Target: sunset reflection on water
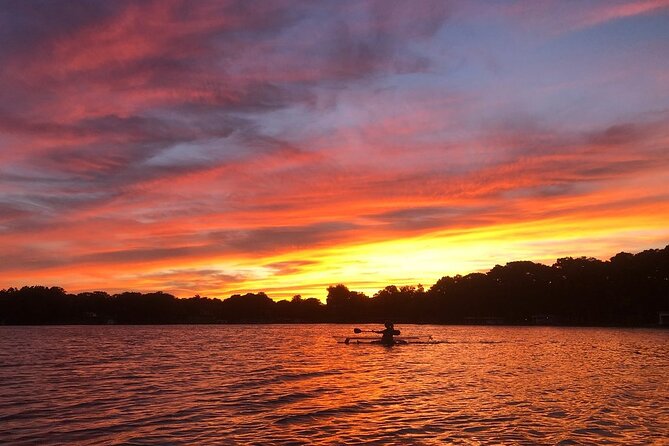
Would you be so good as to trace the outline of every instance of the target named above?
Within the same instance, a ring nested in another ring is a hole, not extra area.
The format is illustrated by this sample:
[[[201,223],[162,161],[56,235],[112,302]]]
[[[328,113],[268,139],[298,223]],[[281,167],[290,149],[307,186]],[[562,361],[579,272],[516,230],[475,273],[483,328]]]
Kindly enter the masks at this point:
[[[669,436],[669,332],[656,330],[478,327],[401,326],[402,334],[430,334],[446,343],[392,347],[336,344],[332,336],[352,333],[352,325],[267,325],[241,326],[0,327],[0,443],[5,444],[394,444],[662,444]]]

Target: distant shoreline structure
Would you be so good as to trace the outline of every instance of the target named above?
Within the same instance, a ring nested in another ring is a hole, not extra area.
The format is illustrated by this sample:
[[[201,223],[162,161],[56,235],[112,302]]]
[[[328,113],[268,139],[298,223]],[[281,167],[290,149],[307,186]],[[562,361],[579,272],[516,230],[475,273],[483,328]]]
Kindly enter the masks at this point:
[[[584,257],[559,259],[551,266],[525,261],[510,262],[503,266],[498,265],[487,272],[443,277],[428,289],[421,286],[387,286],[370,297],[360,292],[350,290],[343,284],[329,286],[325,304],[315,298],[303,298],[297,294],[290,300],[273,301],[263,292],[232,296],[226,299],[202,297],[179,298],[164,292],[143,293],[127,292],[110,295],[103,291],[69,294],[60,287],[30,286],[0,290],[0,325],[127,324],[308,323],[368,323],[392,319],[398,323],[491,325],[619,326],[636,327],[669,326],[669,245],[661,249],[651,249],[635,254],[620,252],[607,261]]]

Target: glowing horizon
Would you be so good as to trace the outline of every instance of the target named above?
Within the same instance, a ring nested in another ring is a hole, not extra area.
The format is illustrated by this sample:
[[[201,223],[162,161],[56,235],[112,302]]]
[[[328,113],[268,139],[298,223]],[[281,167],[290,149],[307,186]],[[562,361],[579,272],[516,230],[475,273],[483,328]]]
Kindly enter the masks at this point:
[[[482,271],[515,259],[551,263],[561,257],[582,255],[606,259],[619,252],[665,247],[669,237],[669,0],[605,1],[587,3],[541,2],[319,2],[269,1],[251,5],[233,1],[192,3],[175,0],[56,5],[16,1],[0,11],[0,62],[0,288],[28,285],[60,286],[71,292],[102,290],[166,291],[183,298],[197,294],[215,297],[262,290],[275,300],[296,294],[324,299],[326,286],[341,283],[370,295],[387,285],[432,284],[442,276]]]

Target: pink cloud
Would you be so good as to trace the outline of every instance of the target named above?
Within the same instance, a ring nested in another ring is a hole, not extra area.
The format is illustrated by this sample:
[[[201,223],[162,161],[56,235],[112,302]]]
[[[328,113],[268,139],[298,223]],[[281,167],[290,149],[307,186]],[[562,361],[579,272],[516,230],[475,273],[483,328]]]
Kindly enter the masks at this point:
[[[645,190],[645,204],[633,204],[621,185],[648,174],[650,185],[666,172],[667,117],[635,108],[615,122],[595,123],[583,117],[581,127],[554,118],[552,98],[575,92],[600,91],[603,79],[616,85],[650,70],[640,63],[628,72],[605,71],[596,79],[556,78],[555,83],[537,81],[532,73],[501,77],[512,63],[502,64],[484,76],[467,66],[472,54],[464,54],[462,63],[444,64],[453,43],[445,38],[458,15],[442,2],[335,2],[330,4],[267,2],[246,6],[233,2],[185,2],[99,3],[75,14],[69,8],[16,10],[33,28],[7,23],[9,41],[0,51],[2,89],[0,96],[0,243],[15,262],[0,268],[0,284],[19,273],[24,277],[53,277],[77,270],[92,280],[151,267],[167,273],[137,273],[147,284],[181,290],[227,280],[234,286],[245,281],[230,273],[188,265],[226,260],[252,259],[281,276],[300,272],[296,260],[277,261],[270,256],[433,234],[442,230],[467,229],[553,217],[587,216],[587,202],[595,197],[614,215],[629,209],[644,211],[663,199],[652,189]],[[550,22],[547,28],[578,29],[621,18],[656,13],[668,2],[599,3],[587,9],[547,2],[504,7],[508,17],[527,18],[531,26]],[[643,183],[630,189],[643,196]],[[652,76],[664,82],[656,65]],[[535,114],[532,104],[547,104]]]

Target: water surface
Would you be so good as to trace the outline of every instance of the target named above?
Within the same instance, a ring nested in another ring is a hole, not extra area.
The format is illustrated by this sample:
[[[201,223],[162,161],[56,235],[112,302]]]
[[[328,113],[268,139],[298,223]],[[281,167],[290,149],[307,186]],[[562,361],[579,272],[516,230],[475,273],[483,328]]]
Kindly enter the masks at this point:
[[[353,325],[266,325],[262,326],[122,326],[0,327],[0,444],[138,444],[532,444],[666,444],[669,433],[669,331],[639,329],[400,326],[404,335],[430,334],[447,342],[437,345],[381,346],[336,344],[331,336],[352,333]]]

